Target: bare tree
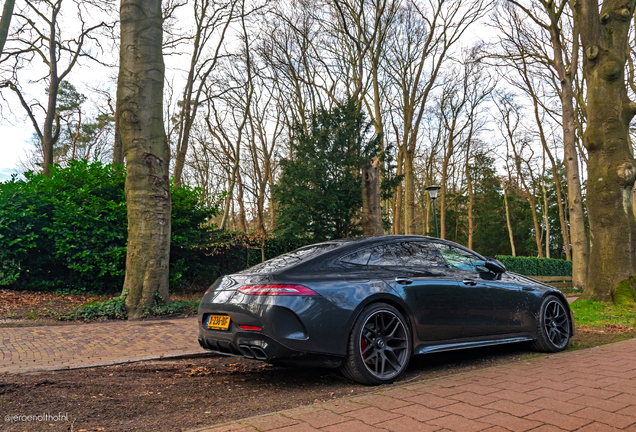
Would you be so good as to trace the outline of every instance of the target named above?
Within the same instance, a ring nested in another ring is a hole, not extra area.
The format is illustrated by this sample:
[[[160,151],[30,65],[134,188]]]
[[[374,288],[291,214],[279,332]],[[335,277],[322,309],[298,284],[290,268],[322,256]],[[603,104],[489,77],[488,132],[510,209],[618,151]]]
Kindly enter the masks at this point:
[[[585,284],[589,246],[585,226],[579,165],[579,153],[577,149],[577,138],[576,111],[574,106],[575,84],[577,78],[579,46],[578,24],[567,15],[568,0],[561,0],[557,2],[541,0],[527,5],[520,1],[509,0],[510,5],[503,7],[498,19],[498,27],[503,34],[508,48],[506,53],[515,66],[523,65],[523,70],[517,67],[535,106],[535,117],[539,126],[537,99],[532,87],[528,72],[529,57],[536,64],[544,69],[548,75],[541,78],[552,84],[559,97],[561,106],[561,124],[563,136],[564,162],[567,178],[567,195],[569,212],[570,232],[568,231],[563,207],[561,203],[562,189],[553,156],[546,144],[542,133],[542,144],[550,160],[557,185],[561,229],[566,251],[566,258],[573,260],[573,285],[581,289]],[[566,29],[571,31],[569,41]],[[569,244],[571,240],[572,246],[571,254]]]
[[[65,37],[60,24],[62,9],[62,0],[44,0],[37,3],[27,0],[25,6],[14,14],[18,22],[17,28],[10,38],[11,45],[1,63],[5,65],[10,63],[13,70],[13,77],[0,83],[0,87],[12,89],[30,120],[37,135],[41,142],[43,153],[43,170],[45,175],[50,175],[50,166],[53,162],[53,148],[59,137],[60,131],[60,120],[56,110],[57,106],[58,92],[61,83],[69,74],[81,57],[92,58],[85,46],[89,40],[98,44],[95,33],[98,29],[108,27],[103,21],[93,25],[88,24],[84,17],[91,15],[84,9],[91,4],[77,2],[77,16],[80,26],[79,34]],[[45,107],[37,101],[28,101],[19,80],[19,70],[34,58],[38,58],[46,65],[47,75],[43,79],[47,84],[47,101]],[[40,125],[37,118],[40,111],[44,114],[44,122]]]
[[[191,59],[182,99],[180,101],[181,108],[178,119],[179,132],[176,144],[176,154],[174,172],[174,180],[175,186],[181,186],[181,179],[189,144],[191,131],[201,99],[206,81],[216,66],[223,53],[222,48],[225,44],[225,40],[229,25],[238,17],[235,11],[238,0],[194,0],[193,6],[195,26],[195,31]],[[218,36],[214,39],[215,45],[210,56],[204,57],[208,44],[214,36]],[[246,14],[244,0],[240,5],[240,14]]]
[[[494,89],[496,83],[484,70],[484,65],[475,57],[477,50],[470,50],[465,53],[464,63],[451,71],[440,96],[439,112],[443,126],[446,131],[446,138],[443,144],[444,150],[441,169],[440,213],[440,238],[446,238],[446,220],[449,168],[452,159],[458,151],[466,150],[466,159],[467,187],[472,198],[472,184],[469,171],[467,167],[470,159],[470,145],[475,136],[483,126],[483,122],[478,119],[480,107]],[[469,211],[469,232],[472,228],[472,200],[470,200]],[[469,234],[469,242],[472,243],[472,233]]]
[[[437,85],[440,71],[452,48],[460,39],[467,29],[485,14],[490,7],[490,3],[484,0],[473,0],[469,2],[453,1],[431,1],[425,2],[407,1],[398,15],[397,22],[388,44],[389,48],[383,64],[396,90],[394,106],[400,113],[401,144],[404,157],[405,193],[406,200],[405,207],[405,233],[410,234],[415,232],[415,197],[413,163],[420,125],[432,92]]]
[[[504,94],[494,101],[499,112],[499,126],[506,141],[507,148],[512,150],[512,155],[518,181],[523,185],[528,199],[533,220],[535,235],[535,240],[539,257],[543,258],[544,256],[541,238],[541,231],[537,215],[536,198],[536,188],[534,174],[531,165],[531,161],[534,154],[526,139],[523,136],[519,137],[519,125],[521,118],[518,105],[516,106],[511,96]],[[524,149],[528,149],[531,154],[529,157],[524,157],[523,153]],[[526,179],[527,176],[530,180],[530,185]]]

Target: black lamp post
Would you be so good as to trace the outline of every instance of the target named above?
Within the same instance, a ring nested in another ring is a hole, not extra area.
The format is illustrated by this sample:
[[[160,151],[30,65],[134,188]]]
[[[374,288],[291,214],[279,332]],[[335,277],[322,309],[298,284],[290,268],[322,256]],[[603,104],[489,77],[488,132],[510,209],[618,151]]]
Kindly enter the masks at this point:
[[[439,237],[438,225],[437,221],[436,208],[435,201],[437,197],[438,191],[441,187],[436,185],[432,185],[426,188],[427,192],[428,190],[429,196],[433,202],[434,209],[434,213],[436,232],[436,237],[440,238]]]

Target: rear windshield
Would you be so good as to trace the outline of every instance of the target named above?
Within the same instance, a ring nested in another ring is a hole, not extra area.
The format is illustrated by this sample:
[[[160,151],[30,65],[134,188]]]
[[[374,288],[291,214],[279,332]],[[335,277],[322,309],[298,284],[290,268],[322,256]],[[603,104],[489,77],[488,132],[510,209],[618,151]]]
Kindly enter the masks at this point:
[[[326,252],[339,246],[339,243],[328,243],[304,247],[287,253],[251,267],[238,273],[241,274],[246,274],[269,273],[277,271],[297,264],[303,261],[325,252]]]

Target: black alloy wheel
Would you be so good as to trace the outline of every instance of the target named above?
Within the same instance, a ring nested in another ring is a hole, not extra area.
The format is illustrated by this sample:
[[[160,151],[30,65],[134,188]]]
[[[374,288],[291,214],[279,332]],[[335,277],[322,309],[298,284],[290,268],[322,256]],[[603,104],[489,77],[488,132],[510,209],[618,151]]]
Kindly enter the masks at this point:
[[[548,296],[543,301],[540,310],[540,314],[538,322],[538,336],[533,345],[536,350],[547,352],[556,352],[561,351],[567,348],[570,337],[570,318],[567,310],[559,299],[553,296]]]
[[[401,375],[408,365],[411,353],[411,343],[407,322],[398,310],[388,304],[378,303],[369,306],[363,310],[354,325],[350,337],[347,356],[341,368],[345,376],[352,380],[363,384],[376,385],[393,382]]]

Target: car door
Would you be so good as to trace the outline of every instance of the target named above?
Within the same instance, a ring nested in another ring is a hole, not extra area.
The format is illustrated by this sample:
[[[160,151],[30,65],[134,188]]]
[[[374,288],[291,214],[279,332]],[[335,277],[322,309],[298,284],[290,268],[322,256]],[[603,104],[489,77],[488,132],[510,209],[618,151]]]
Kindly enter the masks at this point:
[[[508,322],[501,318],[508,315],[514,301],[509,300],[518,291],[509,285],[498,283],[495,275],[489,272],[482,266],[486,263],[481,257],[468,250],[444,243],[435,243],[434,244],[444,258],[453,276],[463,289],[463,307],[462,312],[464,319],[463,337],[474,337],[495,335],[509,332],[508,327]],[[516,291],[511,293],[510,289]],[[505,297],[506,301],[502,301]]]
[[[444,264],[441,256],[431,245],[424,242],[400,242],[373,247],[368,265],[370,271],[382,279],[394,289],[405,301],[409,306],[414,316],[416,331],[419,339],[423,341],[437,341],[461,338],[462,333],[463,319],[456,306],[463,301],[459,285],[454,277],[450,274]]]

